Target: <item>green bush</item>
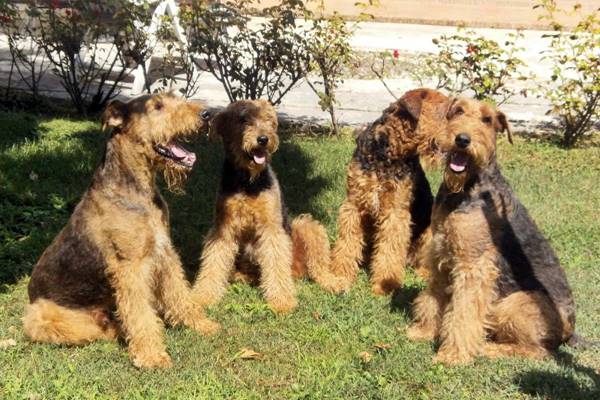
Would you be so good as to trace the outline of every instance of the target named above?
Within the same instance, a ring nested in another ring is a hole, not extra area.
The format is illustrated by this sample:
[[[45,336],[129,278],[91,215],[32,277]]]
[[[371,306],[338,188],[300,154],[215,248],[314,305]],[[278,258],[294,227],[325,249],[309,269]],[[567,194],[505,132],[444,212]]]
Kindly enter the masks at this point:
[[[545,82],[539,89],[541,96],[550,100],[552,107],[547,113],[556,115],[560,118],[563,130],[563,146],[572,147],[589,132],[593,130],[594,125],[600,120],[600,21],[597,11],[584,16],[579,4],[575,5],[571,11],[567,12],[557,7],[556,2],[552,0],[544,0],[535,7],[540,9],[545,13],[540,17],[553,27],[554,33],[544,35],[550,42],[550,48],[544,55],[543,59],[549,62],[552,67],[552,74],[550,82]],[[576,26],[569,31],[557,21],[560,14],[578,15],[579,21]]]

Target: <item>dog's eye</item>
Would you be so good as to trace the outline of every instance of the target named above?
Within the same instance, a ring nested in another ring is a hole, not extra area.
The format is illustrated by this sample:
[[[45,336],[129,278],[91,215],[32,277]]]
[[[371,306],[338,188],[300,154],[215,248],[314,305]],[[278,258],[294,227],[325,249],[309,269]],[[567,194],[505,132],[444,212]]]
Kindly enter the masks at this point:
[[[459,116],[464,114],[464,110],[461,106],[457,107],[448,114],[448,119],[451,119]]]
[[[484,116],[482,119],[482,121],[486,124],[491,124],[492,122],[492,117],[488,116]]]
[[[162,110],[163,106],[164,105],[160,102],[156,102],[154,106],[155,110]]]

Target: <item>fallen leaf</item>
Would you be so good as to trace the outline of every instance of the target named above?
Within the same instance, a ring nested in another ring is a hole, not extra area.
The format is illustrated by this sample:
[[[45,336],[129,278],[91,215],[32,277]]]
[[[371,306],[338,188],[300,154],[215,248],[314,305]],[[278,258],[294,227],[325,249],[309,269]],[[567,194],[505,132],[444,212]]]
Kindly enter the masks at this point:
[[[397,326],[396,325],[395,330],[399,333],[405,333],[405,329],[403,327]]]
[[[392,345],[385,343],[378,343],[374,345],[375,348],[381,350],[388,350],[392,348]]]
[[[318,311],[314,311],[312,314],[312,316],[316,321],[321,320],[321,315]]]
[[[258,353],[251,349],[247,348],[243,348],[238,354],[236,358],[239,358],[247,360],[252,360],[262,358],[262,354]]]
[[[16,326],[12,325],[6,330],[10,333],[13,334],[17,333],[18,329]]]
[[[369,352],[363,351],[358,354],[359,358],[365,363],[369,363],[372,360],[373,356]]]
[[[13,339],[6,339],[4,340],[0,340],[0,348],[1,350],[6,349],[10,347],[16,346],[17,342]]]

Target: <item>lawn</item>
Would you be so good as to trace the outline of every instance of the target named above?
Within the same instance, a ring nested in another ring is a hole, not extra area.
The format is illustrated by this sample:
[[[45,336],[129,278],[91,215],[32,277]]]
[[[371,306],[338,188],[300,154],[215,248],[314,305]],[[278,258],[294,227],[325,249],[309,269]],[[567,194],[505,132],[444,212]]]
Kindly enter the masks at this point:
[[[0,113],[0,341],[13,338],[17,345],[0,348],[0,399],[177,398],[257,398],[306,399],[339,398],[393,399],[596,399],[600,398],[600,347],[586,350],[562,349],[555,359],[539,362],[518,359],[491,361],[479,358],[473,365],[448,369],[430,362],[435,348],[432,343],[411,343],[404,335],[409,319],[409,305],[423,284],[410,273],[405,286],[391,298],[372,297],[364,272],[360,276],[359,283],[349,294],[338,296],[325,293],[311,282],[298,283],[300,307],[288,316],[273,315],[255,288],[234,284],[223,301],[209,310],[210,316],[224,324],[222,333],[206,339],[187,329],[176,327],[167,330],[166,341],[175,366],[165,371],[141,371],[132,367],[123,344],[98,342],[83,348],[32,344],[23,335],[20,318],[27,299],[26,287],[33,264],[67,219],[100,159],[105,138],[94,121],[41,117],[19,113]],[[566,151],[549,143],[518,138],[512,147],[502,138],[498,151],[503,170],[556,250],[565,267],[575,294],[578,310],[578,330],[587,337],[600,338],[600,146]],[[292,214],[310,212],[325,223],[333,240],[335,236],[337,210],[345,194],[345,166],[353,150],[352,138],[318,138],[285,135],[274,161]],[[186,195],[166,195],[172,211],[172,235],[192,278],[196,271],[203,237],[210,225],[221,159],[220,147],[201,138],[196,148],[200,161],[189,180]],[[242,357],[244,348],[260,353],[254,360]]]

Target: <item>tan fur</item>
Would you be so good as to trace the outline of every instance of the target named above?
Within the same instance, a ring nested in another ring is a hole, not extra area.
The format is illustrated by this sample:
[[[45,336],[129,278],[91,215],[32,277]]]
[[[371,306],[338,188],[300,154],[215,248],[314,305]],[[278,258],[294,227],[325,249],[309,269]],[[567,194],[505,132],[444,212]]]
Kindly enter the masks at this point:
[[[510,131],[504,115],[489,105],[468,99],[456,99],[448,112],[448,123],[436,139],[442,149],[450,149],[444,174],[444,182],[433,208],[430,240],[427,246],[425,265],[429,267],[428,287],[417,297],[413,305],[414,322],[406,333],[411,340],[439,340],[440,346],[434,361],[450,365],[467,363],[480,354],[490,357],[513,355],[540,358],[549,354],[548,349],[555,348],[572,334],[574,328],[567,317],[558,312],[548,296],[542,292],[517,291],[504,297],[499,293],[497,282],[500,274],[498,246],[495,241],[503,216],[512,214],[515,210],[514,197],[501,197],[488,186],[479,189],[476,178],[481,171],[495,165],[496,133],[505,130]],[[452,152],[463,152],[469,156],[466,170],[459,174],[450,169]],[[465,149],[454,143],[463,132],[469,135],[470,143]],[[467,184],[473,185],[469,197],[461,197]],[[502,210],[501,215],[489,216],[490,210]],[[494,185],[485,181],[480,185]]]
[[[118,328],[98,309],[73,309],[62,307],[51,301],[42,299],[26,306],[25,314],[23,318],[23,326],[26,334],[34,341],[44,342],[56,344],[67,344],[82,345],[97,340],[116,340],[118,333]]]
[[[415,165],[415,161],[420,154],[428,164],[434,164],[439,157],[434,139],[437,132],[443,125],[449,99],[441,93],[427,89],[418,89],[407,93],[397,102],[392,104],[372,126],[358,135],[356,153],[347,168],[347,197],[339,209],[338,222],[338,237],[332,253],[332,271],[346,281],[341,290],[348,290],[355,280],[360,265],[365,262],[364,253],[368,245],[372,246],[370,279],[373,293],[379,295],[389,294],[403,283],[405,265],[411,262],[417,269],[424,258],[423,251],[431,234],[425,230],[423,234],[412,237],[413,222],[411,212],[411,204],[425,201],[420,196],[427,195],[431,204],[431,194],[420,165]],[[418,218],[428,221],[430,210],[424,207]],[[420,228],[425,229],[428,222],[419,222]]]
[[[286,231],[287,221],[284,216],[281,191],[277,178],[269,165],[273,154],[278,149],[277,118],[275,110],[266,100],[234,102],[213,119],[211,136],[222,138],[226,156],[222,185],[230,189],[220,191],[217,199],[215,224],[205,239],[200,270],[194,289],[197,297],[202,304],[215,304],[225,294],[230,278],[245,282],[258,282],[267,301],[276,312],[289,313],[297,304],[292,267],[299,277],[305,269],[309,276],[330,291],[339,280],[329,272],[329,242],[324,228],[309,216],[301,216],[292,222],[290,232]],[[261,165],[252,159],[258,154],[266,159]],[[261,146],[257,139],[263,135],[269,142]]]
[[[116,101],[109,105],[103,116],[103,125],[114,127],[104,163],[96,172],[93,182],[74,212],[67,226],[42,256],[34,271],[30,285],[30,295],[38,286],[46,288],[44,272],[57,263],[53,259],[64,253],[63,244],[83,240],[99,252],[99,257],[106,266],[104,273],[114,294],[107,303],[97,306],[100,311],[60,306],[49,300],[39,299],[28,307],[24,320],[25,329],[32,340],[56,343],[82,344],[96,339],[114,338],[116,331],[112,324],[103,326],[93,312],[114,313],[119,322],[119,329],[127,340],[132,361],[138,367],[166,367],[172,365],[163,340],[164,328],[159,312],[172,324],[182,323],[204,334],[211,334],[219,330],[219,325],[207,319],[200,306],[193,298],[189,283],[185,280],[181,262],[170,240],[168,209],[155,184],[155,175],[162,168],[179,176],[185,176],[187,170],[169,159],[161,157],[155,149],[157,143],[167,143],[182,135],[192,135],[200,129],[202,122],[199,115],[204,108],[169,95],[142,96],[127,103]],[[62,262],[78,265],[84,275],[87,268],[101,268],[88,265],[75,253],[64,257]]]

